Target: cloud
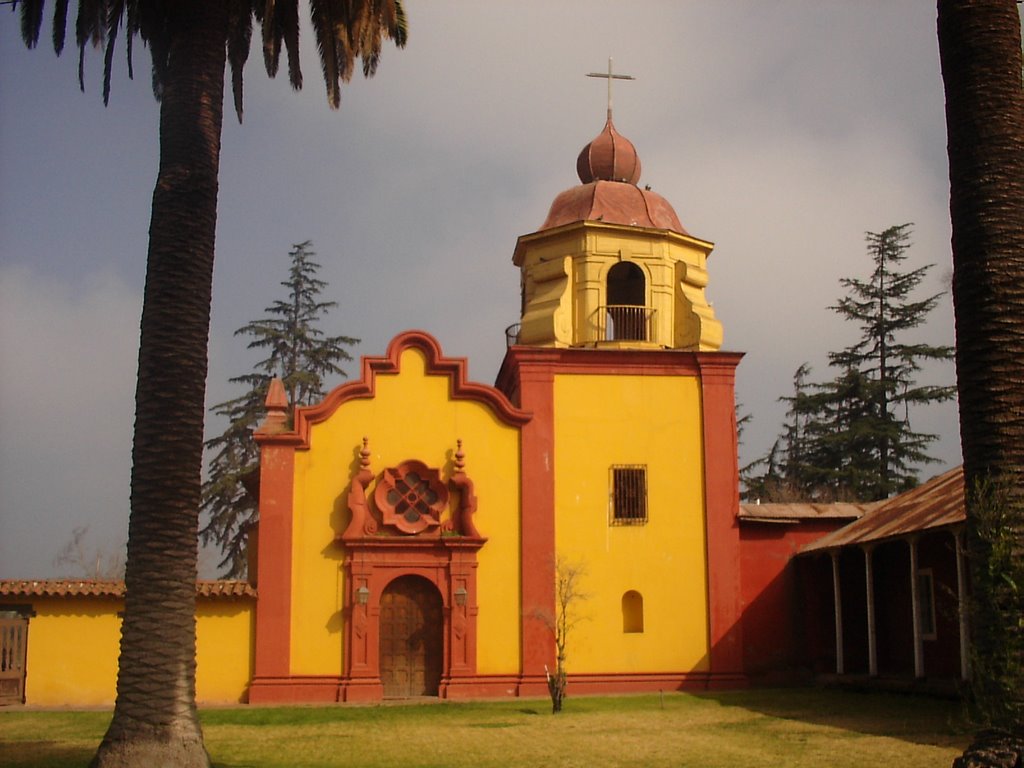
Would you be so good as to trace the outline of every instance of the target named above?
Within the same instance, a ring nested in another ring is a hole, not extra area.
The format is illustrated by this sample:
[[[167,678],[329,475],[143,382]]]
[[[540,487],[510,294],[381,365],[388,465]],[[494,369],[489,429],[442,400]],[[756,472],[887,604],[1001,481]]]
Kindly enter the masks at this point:
[[[937,263],[930,290],[938,291],[950,258],[943,106],[932,5],[917,3],[708,2],[585,0],[468,3],[409,0],[410,42],[404,52],[386,45],[376,77],[344,85],[340,112],[327,110],[311,35],[302,36],[306,90],[296,95],[283,77],[268,81],[256,49],[246,69],[246,122],[239,126],[229,111],[224,126],[207,403],[234,395],[225,379],[248,371],[255,359],[232,334],[281,294],[290,244],[313,239],[336,308],[326,330],[363,338],[357,354],[382,355],[392,335],[413,326],[436,333],[447,354],[467,356],[474,379],[491,382],[504,352],[503,329],[519,317],[519,275],[509,260],[517,237],[538,228],[556,194],[576,183],[575,154],[602,129],[606,84],[583,76],[615,59],[615,68],[638,79],[615,85],[615,125],[635,143],[643,163],[643,179],[671,202],[692,234],[715,242],[708,293],[724,326],[727,348],[748,353],[739,370],[739,398],[756,419],[745,436],[745,461],[767,450],[781,423],[792,372],[805,359],[825,378],[827,350],[848,344],[856,332],[826,309],[840,294],[839,278],[868,271],[862,233],[907,221],[916,222],[912,264]],[[6,108],[0,112],[0,335],[0,568],[17,575],[43,570],[75,523],[117,518],[106,539],[124,538],[136,345],[150,195],[156,172],[156,109],[145,76],[129,84],[117,66],[111,108],[103,109],[98,90],[100,56],[87,59],[87,94],[76,92],[74,58],[21,49],[15,24],[0,28],[0,84]],[[943,433],[942,461],[958,461],[955,408],[931,411],[918,427]],[[923,332],[934,343],[953,342],[948,300]],[[949,365],[927,380],[952,381]],[[140,47],[135,71],[146,70]]]
[[[0,518],[5,532],[0,537],[0,577],[39,577],[53,574],[51,561],[39,558],[40,550],[56,555],[78,525],[90,525],[90,539],[104,551],[119,551],[126,541],[132,419],[140,297],[115,274],[98,274],[78,285],[45,278],[27,268],[0,266],[0,356],[5,362],[0,388],[0,472]],[[46,543],[41,547],[24,547],[27,537]]]

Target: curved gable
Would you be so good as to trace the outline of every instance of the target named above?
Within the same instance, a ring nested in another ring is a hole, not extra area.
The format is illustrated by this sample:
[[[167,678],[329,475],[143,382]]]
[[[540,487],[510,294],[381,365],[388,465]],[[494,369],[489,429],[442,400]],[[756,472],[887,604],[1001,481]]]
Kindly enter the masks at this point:
[[[468,380],[466,357],[445,357],[438,341],[429,333],[419,330],[411,330],[401,333],[392,339],[384,356],[363,356],[361,378],[335,387],[318,405],[295,408],[294,433],[298,438],[297,448],[309,449],[309,427],[327,420],[344,403],[352,400],[373,398],[376,394],[378,376],[400,375],[402,354],[409,349],[419,350],[424,356],[426,375],[447,375],[449,394],[453,400],[471,400],[482,404],[490,409],[498,420],[510,426],[522,426],[532,418],[532,413],[517,408],[498,390],[493,387]]]

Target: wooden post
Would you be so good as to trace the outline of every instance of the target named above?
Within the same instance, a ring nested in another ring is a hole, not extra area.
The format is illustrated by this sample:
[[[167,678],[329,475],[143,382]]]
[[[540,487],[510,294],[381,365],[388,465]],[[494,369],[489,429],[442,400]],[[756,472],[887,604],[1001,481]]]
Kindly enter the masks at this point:
[[[830,554],[832,565],[834,604],[836,664],[836,675],[844,674],[843,623],[839,563],[839,550],[831,550]]]
[[[875,607],[873,583],[873,553],[874,545],[868,544],[862,547],[865,559],[866,596],[867,616],[867,629],[869,676],[878,676],[877,659],[877,641]]]
[[[969,631],[969,623],[968,600],[966,583],[964,543],[962,530],[951,531],[955,541],[955,549],[957,580],[957,584],[959,631],[959,640],[961,679],[965,681],[970,680]]]
[[[918,586],[918,560],[917,537],[909,537],[908,542],[910,550],[910,576],[912,611],[913,642],[914,652],[914,673],[916,678],[924,677],[923,653],[920,620],[920,596]]]

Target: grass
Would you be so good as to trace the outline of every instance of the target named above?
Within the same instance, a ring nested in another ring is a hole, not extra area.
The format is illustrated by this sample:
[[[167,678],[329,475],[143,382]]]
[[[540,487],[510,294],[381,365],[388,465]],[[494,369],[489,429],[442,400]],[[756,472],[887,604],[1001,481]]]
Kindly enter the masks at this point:
[[[397,705],[208,709],[201,712],[206,745],[217,768],[292,766],[401,766],[405,768],[551,766],[598,768],[606,766],[731,768],[785,765],[791,767],[888,765],[902,768],[949,765],[970,740],[954,702],[904,696],[812,689],[738,691],[696,695],[673,693],[626,697],[569,698],[564,712],[552,717],[547,700]],[[0,711],[0,762],[1,766],[68,768],[87,765],[109,722],[110,712],[38,711]]]

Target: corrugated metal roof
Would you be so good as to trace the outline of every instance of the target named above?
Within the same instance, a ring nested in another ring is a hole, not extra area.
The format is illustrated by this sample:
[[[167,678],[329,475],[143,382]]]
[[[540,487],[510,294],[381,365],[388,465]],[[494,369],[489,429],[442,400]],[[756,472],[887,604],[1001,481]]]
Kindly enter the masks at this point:
[[[768,503],[764,504],[748,503],[740,504],[739,520],[769,522],[797,522],[805,520],[856,520],[878,505],[878,502],[861,503]]]
[[[123,598],[125,589],[123,581],[84,579],[49,579],[45,580],[0,580],[0,597],[22,598],[31,597],[90,597]],[[196,592],[198,597],[229,599],[257,596],[256,589],[244,581],[210,580],[196,581]]]
[[[932,479],[918,487],[883,502],[858,520],[807,545],[801,550],[801,554],[901,537],[926,530],[955,525],[964,521],[963,480],[962,467],[958,467]]]

